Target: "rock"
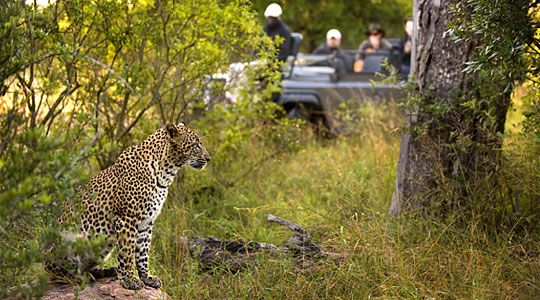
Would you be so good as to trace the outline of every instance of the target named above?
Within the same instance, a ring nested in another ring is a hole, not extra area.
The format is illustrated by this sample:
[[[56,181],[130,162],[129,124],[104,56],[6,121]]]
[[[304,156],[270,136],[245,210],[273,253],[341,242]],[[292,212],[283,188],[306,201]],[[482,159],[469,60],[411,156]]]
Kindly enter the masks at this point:
[[[76,299],[85,300],[96,300],[100,299],[113,300],[154,300],[159,299],[168,300],[173,299],[164,292],[159,289],[148,287],[146,287],[140,290],[129,290],[122,287],[116,278],[112,277],[99,279],[95,282],[90,283],[81,291],[79,291],[77,297],[74,295],[79,288],[68,284],[53,284],[53,287],[40,299],[47,300],[72,300]]]

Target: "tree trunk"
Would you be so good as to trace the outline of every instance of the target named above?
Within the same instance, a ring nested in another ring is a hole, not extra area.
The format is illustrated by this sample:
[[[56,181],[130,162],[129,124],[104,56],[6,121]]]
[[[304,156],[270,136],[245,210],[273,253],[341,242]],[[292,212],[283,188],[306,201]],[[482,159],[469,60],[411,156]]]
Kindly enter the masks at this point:
[[[414,97],[409,106],[407,121],[408,132],[402,135],[401,147],[397,169],[396,185],[389,214],[398,217],[403,211],[413,208],[423,210],[431,206],[434,199],[448,199],[453,204],[466,196],[466,190],[455,183],[449,192],[449,182],[475,180],[481,178],[494,168],[500,146],[500,140],[495,133],[504,131],[504,125],[510,97],[508,92],[499,94],[499,99],[486,103],[496,103],[495,107],[479,107],[472,114],[462,105],[467,101],[480,98],[479,74],[463,72],[467,62],[473,59],[479,42],[475,36],[457,41],[451,38],[447,24],[453,17],[449,7],[454,4],[468,11],[465,0],[415,0],[413,13],[415,26],[413,42],[412,70],[416,75]],[[480,113],[492,110],[495,121],[490,125],[486,125]]]

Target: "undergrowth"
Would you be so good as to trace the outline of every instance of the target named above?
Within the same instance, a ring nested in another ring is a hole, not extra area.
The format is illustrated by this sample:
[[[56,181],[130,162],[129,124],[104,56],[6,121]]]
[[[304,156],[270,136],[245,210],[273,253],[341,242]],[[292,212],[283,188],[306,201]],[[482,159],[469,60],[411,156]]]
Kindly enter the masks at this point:
[[[505,140],[504,159],[494,187],[490,190],[477,186],[473,205],[460,207],[445,215],[408,215],[399,219],[390,219],[387,214],[395,184],[395,172],[399,151],[403,112],[393,104],[366,104],[354,111],[346,135],[331,139],[321,139],[307,126],[285,120],[280,126],[270,119],[250,123],[231,112],[216,111],[224,117],[211,116],[214,124],[190,124],[202,133],[213,159],[203,172],[184,167],[169,190],[169,196],[155,224],[150,259],[150,270],[162,279],[165,291],[177,299],[534,299],[540,294],[540,231],[538,226],[540,169],[536,145],[518,132],[509,132]],[[269,243],[280,246],[293,234],[283,227],[264,221],[267,212],[301,225],[312,234],[314,242],[338,258],[319,262],[311,267],[301,267],[288,258],[283,259],[262,255],[236,273],[218,268],[210,272],[203,270],[181,242],[182,237],[215,236],[220,239],[238,239]],[[32,279],[42,272],[38,264],[24,271]],[[262,106],[261,116],[276,108]],[[221,126],[230,126],[229,130],[211,132]]]
[[[183,299],[469,299],[535,299],[540,293],[540,247],[538,225],[538,175],[537,160],[528,160],[519,153],[524,149],[507,145],[500,180],[511,182],[496,190],[477,194],[476,206],[464,207],[444,217],[411,215],[400,219],[389,219],[387,213],[394,188],[395,170],[399,153],[400,127],[404,124],[401,115],[393,105],[366,105],[361,108],[348,136],[326,141],[314,139],[309,130],[305,129],[299,150],[261,160],[254,146],[239,147],[231,161],[240,161],[250,172],[230,185],[216,181],[212,163],[202,173],[186,169],[184,175],[170,191],[169,198],[156,225],[151,267],[164,281],[164,289],[176,298]],[[232,273],[222,270],[204,273],[182,247],[180,236],[215,236],[220,239],[242,239],[281,245],[292,233],[281,227],[265,222],[265,213],[274,214],[304,226],[323,249],[338,255],[338,260],[318,264],[312,268],[302,268],[289,261],[262,256],[240,272]],[[517,185],[521,194],[521,211],[501,220],[485,217],[496,214],[492,209],[482,208],[482,203],[514,203],[513,196]],[[514,135],[507,138],[516,141],[525,137]],[[485,200],[486,196],[498,198]]]

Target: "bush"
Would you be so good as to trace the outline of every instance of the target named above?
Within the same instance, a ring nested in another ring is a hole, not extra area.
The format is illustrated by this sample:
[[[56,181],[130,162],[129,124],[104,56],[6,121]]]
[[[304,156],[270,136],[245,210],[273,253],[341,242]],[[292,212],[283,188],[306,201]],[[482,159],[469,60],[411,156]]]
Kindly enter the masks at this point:
[[[140,141],[168,121],[189,121],[191,128],[211,131],[216,138],[210,144],[226,143],[221,153],[230,152],[236,141],[254,137],[243,131],[248,126],[260,127],[268,122],[269,128],[261,139],[273,136],[273,142],[268,142],[268,149],[273,149],[279,135],[295,135],[291,122],[274,120],[273,112],[276,108],[262,102],[253,103],[246,97],[239,106],[227,108],[219,104],[211,111],[220,97],[206,101],[205,93],[208,89],[209,78],[233,62],[259,60],[268,62],[258,70],[258,77],[277,77],[271,51],[274,45],[262,32],[250,7],[244,2],[197,1],[180,3],[152,1],[97,1],[59,0],[45,6],[25,5],[23,1],[10,1],[0,4],[3,25],[0,29],[0,38],[5,46],[0,49],[0,91],[3,101],[0,105],[1,138],[0,143],[0,240],[5,246],[0,251],[0,297],[8,296],[6,288],[36,278],[40,288],[21,289],[23,293],[38,295],[45,289],[42,273],[36,264],[52,254],[46,251],[52,244],[60,241],[59,228],[55,220],[65,199],[74,197],[77,184],[87,181],[91,175],[113,163],[124,148]],[[75,243],[63,250],[78,252],[88,246]],[[224,124],[206,123],[205,113]],[[216,154],[217,160],[227,161],[225,154]],[[252,77],[247,86],[259,78]],[[216,85],[219,90],[228,87]],[[288,149],[287,137],[284,148]]]

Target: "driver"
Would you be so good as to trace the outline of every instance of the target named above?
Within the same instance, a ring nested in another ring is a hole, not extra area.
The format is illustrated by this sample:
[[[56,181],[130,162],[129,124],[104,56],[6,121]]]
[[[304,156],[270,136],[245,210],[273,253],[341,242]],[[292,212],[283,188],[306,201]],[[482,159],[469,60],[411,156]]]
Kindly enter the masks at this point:
[[[329,62],[336,67],[338,73],[342,74],[348,72],[352,72],[352,57],[350,56],[341,49],[339,47],[341,43],[341,34],[339,30],[335,29],[330,29],[326,35],[326,41],[314,50],[312,54],[321,54],[332,55],[331,59],[335,61]]]

